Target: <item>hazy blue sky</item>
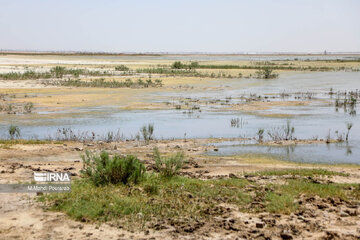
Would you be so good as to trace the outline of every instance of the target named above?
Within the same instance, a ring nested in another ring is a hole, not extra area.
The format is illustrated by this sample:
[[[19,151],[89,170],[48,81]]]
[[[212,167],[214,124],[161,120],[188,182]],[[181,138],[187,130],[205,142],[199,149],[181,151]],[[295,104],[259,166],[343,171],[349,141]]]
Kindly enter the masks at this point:
[[[0,0],[0,49],[35,50],[52,50],[154,52],[166,51],[175,52],[185,52],[202,51],[211,52],[288,51],[316,52],[325,50],[332,51],[360,51],[360,0],[213,0],[133,0],[125,1],[117,0]]]

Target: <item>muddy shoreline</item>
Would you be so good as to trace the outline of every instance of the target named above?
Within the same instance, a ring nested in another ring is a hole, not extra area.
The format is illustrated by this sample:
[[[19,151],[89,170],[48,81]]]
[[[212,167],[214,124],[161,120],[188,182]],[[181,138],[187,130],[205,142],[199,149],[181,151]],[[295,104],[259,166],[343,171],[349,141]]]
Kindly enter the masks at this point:
[[[301,196],[298,201],[304,210],[290,214],[250,213],[239,211],[236,206],[224,204],[212,209],[214,215],[209,222],[187,222],[185,218],[183,225],[176,225],[172,226],[168,220],[153,222],[144,230],[127,230],[119,228],[119,224],[105,223],[99,225],[91,222],[78,222],[70,219],[61,213],[49,211],[40,203],[35,200],[35,196],[31,194],[1,194],[1,216],[0,233],[8,239],[19,238],[33,239],[46,237],[55,238],[60,238],[68,236],[80,239],[97,239],[105,236],[120,239],[159,239],[165,236],[169,239],[232,239],[236,238],[277,239],[296,239],[300,238],[315,239],[358,239],[360,219],[359,214],[360,206],[359,202],[340,201],[336,199],[324,199],[317,197]],[[116,143],[86,143],[72,142],[34,145],[22,144],[11,145],[8,149],[0,148],[0,165],[1,183],[25,182],[31,179],[33,172],[52,171],[70,171],[75,178],[79,178],[79,172],[82,166],[80,156],[86,149],[97,152],[101,150],[106,150],[113,154],[136,154],[146,165],[150,172],[153,165],[152,154],[152,147],[157,146],[163,153],[170,153],[182,149],[186,154],[188,162],[181,171],[181,175],[191,178],[204,179],[218,179],[237,178],[246,180],[257,185],[247,189],[249,193],[258,194],[264,191],[270,183],[282,184],[289,179],[309,178],[300,176],[284,175],[277,176],[255,175],[250,174],[260,171],[268,170],[305,169],[313,169],[318,165],[313,165],[269,162],[249,163],[235,157],[208,157],[202,154],[206,150],[211,151],[213,147],[203,146],[210,141],[203,139],[192,140],[172,140],[152,141],[148,144],[141,142],[132,141]],[[342,184],[347,183],[360,184],[359,166],[339,166],[323,165],[318,168],[341,172],[343,176],[310,177],[312,182]],[[261,204],[260,198],[257,203],[255,199],[251,204]]]

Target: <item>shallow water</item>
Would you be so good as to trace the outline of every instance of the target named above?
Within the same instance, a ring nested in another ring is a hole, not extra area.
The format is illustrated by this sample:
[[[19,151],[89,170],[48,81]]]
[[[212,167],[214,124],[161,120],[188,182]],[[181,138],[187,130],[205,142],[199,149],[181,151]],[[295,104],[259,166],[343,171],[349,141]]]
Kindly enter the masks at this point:
[[[343,164],[360,164],[359,155],[360,157],[359,141],[352,141],[349,143],[315,144],[301,144],[289,146],[267,146],[252,144],[243,144],[234,142],[225,144],[218,144],[218,151],[210,152],[207,154],[217,156],[215,155],[223,156],[240,155],[255,156],[264,155],[273,157],[277,159],[288,161],[307,163]]]
[[[228,146],[220,146],[218,154],[230,155],[235,154],[251,154],[256,153],[269,154],[292,161],[310,162],[351,163],[360,164],[360,116],[351,116],[341,109],[337,112],[331,102],[335,101],[327,93],[331,87],[336,91],[360,89],[360,72],[333,72],[329,73],[308,73],[282,74],[278,79],[270,80],[248,79],[238,79],[216,80],[213,83],[217,88],[204,91],[199,89],[170,92],[156,92],[148,93],[149,101],[171,101],[175,99],[188,97],[205,100],[222,99],[231,96],[231,103],[238,103],[242,94],[247,96],[251,93],[263,95],[303,92],[310,91],[316,93],[310,105],[300,106],[276,106],[270,109],[250,112],[230,111],[223,110],[221,105],[201,105],[201,112],[195,111],[190,115],[181,110],[121,110],[113,106],[107,106],[92,108],[81,108],[75,109],[78,113],[71,117],[57,118],[55,113],[53,118],[48,119],[34,118],[30,119],[15,115],[4,115],[0,117],[10,124],[0,126],[1,137],[6,137],[7,127],[11,124],[20,126],[22,137],[43,139],[55,135],[57,128],[70,128],[76,132],[94,132],[99,135],[104,135],[109,131],[118,131],[128,138],[133,137],[139,132],[139,128],[145,124],[152,122],[155,126],[155,136],[159,139],[183,138],[232,137],[254,137],[260,127],[268,131],[283,126],[289,117],[267,117],[263,114],[288,114],[295,129],[295,136],[299,139],[309,139],[315,137],[325,139],[329,132],[332,138],[336,138],[336,130],[340,134],[346,133],[346,122],[353,122],[353,127],[350,133],[350,141],[348,145],[311,145],[297,146],[292,150],[287,147],[265,147],[254,145]],[[239,127],[231,127],[230,120],[238,117],[242,123]],[[275,101],[283,100],[276,97]],[[359,106],[356,111],[360,113]],[[47,114],[45,111],[40,114]]]

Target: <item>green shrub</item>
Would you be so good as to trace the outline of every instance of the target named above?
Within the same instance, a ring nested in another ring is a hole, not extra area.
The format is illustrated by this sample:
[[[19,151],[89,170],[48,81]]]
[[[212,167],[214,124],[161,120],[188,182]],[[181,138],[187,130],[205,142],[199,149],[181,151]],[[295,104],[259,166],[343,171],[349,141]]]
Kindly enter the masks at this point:
[[[179,61],[175,61],[172,65],[172,68],[177,69],[181,69],[185,67],[186,66]]]
[[[118,65],[120,66],[116,66],[115,69],[117,71],[129,71],[129,68],[127,66],[123,65]]]
[[[176,61],[172,64],[172,68],[175,69],[195,69],[200,67],[199,63],[197,62],[192,62],[189,64],[185,64],[180,61]]]
[[[63,76],[66,72],[66,68],[64,68],[66,67],[56,66],[50,69],[50,73],[57,78],[62,78]]]
[[[194,69],[192,68],[198,68],[199,67],[199,63],[197,62],[191,62],[190,67],[190,68]]]
[[[81,171],[82,175],[89,178],[95,185],[115,184],[121,183],[125,184],[132,183],[136,184],[142,179],[146,170],[144,164],[139,161],[136,157],[132,155],[128,155],[124,157],[117,155],[115,155],[111,158],[107,152],[103,151],[98,155],[94,155],[87,151],[82,157],[83,163],[83,168]]]
[[[263,67],[263,68],[259,70],[256,72],[257,78],[268,79],[270,79],[278,77],[278,75],[279,74],[273,73],[273,69],[272,69],[268,67]]]
[[[172,177],[178,174],[179,170],[182,168],[184,160],[184,154],[183,152],[179,152],[168,157],[162,157],[159,151],[155,146],[154,151],[154,157],[155,165],[156,169],[160,172],[160,174],[166,177]]]

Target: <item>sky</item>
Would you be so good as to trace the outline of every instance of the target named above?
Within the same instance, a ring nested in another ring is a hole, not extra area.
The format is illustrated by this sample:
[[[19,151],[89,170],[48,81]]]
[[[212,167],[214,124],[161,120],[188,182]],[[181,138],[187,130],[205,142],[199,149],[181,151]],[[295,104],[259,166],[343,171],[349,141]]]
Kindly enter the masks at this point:
[[[72,51],[115,52],[211,52],[216,53],[225,52],[229,53],[240,52],[308,52],[360,52],[360,0],[176,0],[132,0],[126,1],[116,0],[0,0],[0,50]]]

